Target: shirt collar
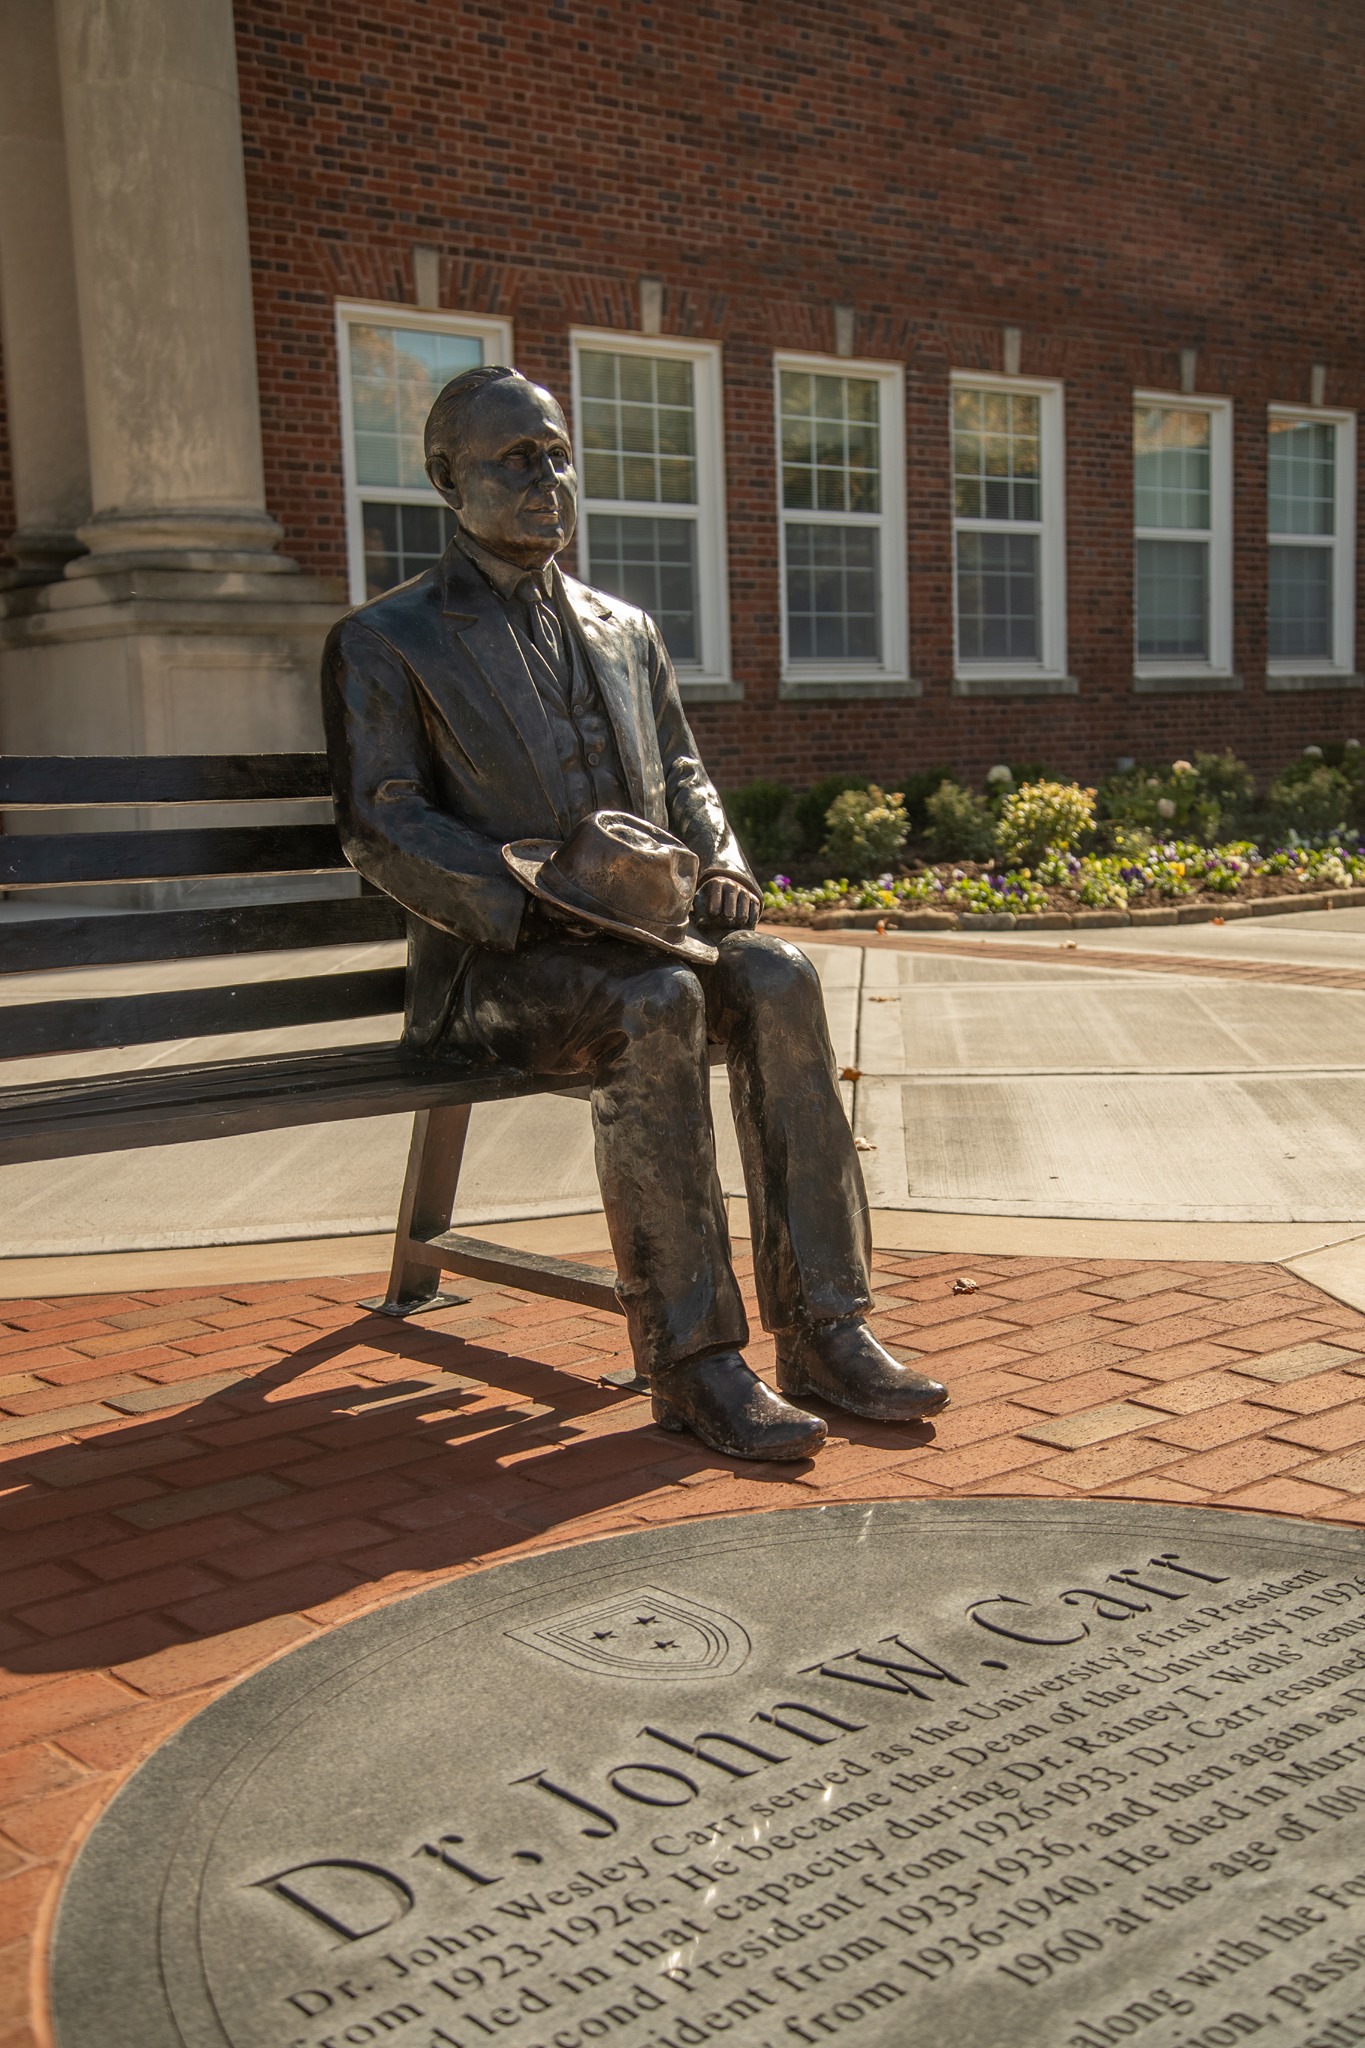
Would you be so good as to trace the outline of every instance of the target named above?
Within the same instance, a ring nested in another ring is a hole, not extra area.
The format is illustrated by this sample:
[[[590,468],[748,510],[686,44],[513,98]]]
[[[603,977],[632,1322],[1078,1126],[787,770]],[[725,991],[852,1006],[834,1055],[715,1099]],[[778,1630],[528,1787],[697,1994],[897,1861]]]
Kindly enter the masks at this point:
[[[519,587],[528,575],[534,577],[541,596],[548,602],[553,597],[550,566],[540,571],[530,571],[494,555],[462,527],[456,526],[455,543],[505,601],[510,601],[517,596]]]

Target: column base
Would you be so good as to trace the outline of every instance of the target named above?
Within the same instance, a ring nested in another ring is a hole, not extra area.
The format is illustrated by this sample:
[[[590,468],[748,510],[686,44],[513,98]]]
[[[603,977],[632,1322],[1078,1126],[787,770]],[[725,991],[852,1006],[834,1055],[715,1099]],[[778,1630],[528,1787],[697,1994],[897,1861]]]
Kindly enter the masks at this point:
[[[283,532],[279,524],[264,511],[189,507],[184,509],[107,512],[97,514],[77,530],[77,559],[71,560],[64,573],[71,578],[101,577],[116,571],[160,569],[201,574],[245,573],[265,576],[297,575],[297,564],[273,551]]]
[[[6,547],[13,560],[12,564],[0,567],[0,592],[61,579],[70,563],[85,553],[85,545],[75,531],[60,529],[21,528],[8,539]]]
[[[0,591],[0,752],[38,755],[204,754],[320,751],[323,743],[318,676],[322,641],[347,604],[341,584],[299,574],[277,557],[265,574],[220,564],[213,570],[124,565],[85,555],[75,576]],[[318,803],[62,812],[61,829],[141,829],[161,825],[307,822],[325,814]],[[348,878],[317,877],[315,882],[235,879],[212,883],[80,892],[80,899],[112,908],[200,900],[245,901],[268,895],[335,894]],[[50,813],[10,813],[4,829],[17,832],[53,830]],[[73,893],[37,891],[28,902],[55,910]]]

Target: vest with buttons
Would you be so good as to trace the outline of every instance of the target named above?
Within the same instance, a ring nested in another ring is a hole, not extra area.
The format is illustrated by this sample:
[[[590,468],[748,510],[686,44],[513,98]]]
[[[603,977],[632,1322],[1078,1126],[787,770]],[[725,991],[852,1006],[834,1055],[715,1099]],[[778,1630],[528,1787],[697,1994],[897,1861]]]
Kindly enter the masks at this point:
[[[546,715],[565,787],[571,827],[596,810],[632,808],[615,739],[595,678],[575,633],[567,629],[538,578],[530,575],[521,581],[507,608]]]

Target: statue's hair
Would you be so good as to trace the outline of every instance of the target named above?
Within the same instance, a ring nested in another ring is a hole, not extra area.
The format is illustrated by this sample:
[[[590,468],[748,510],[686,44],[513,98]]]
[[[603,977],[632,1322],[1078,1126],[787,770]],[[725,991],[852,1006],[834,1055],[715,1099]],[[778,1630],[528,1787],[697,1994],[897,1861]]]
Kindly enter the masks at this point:
[[[469,420],[480,395],[490,385],[513,378],[522,378],[522,373],[506,365],[481,365],[465,371],[448,382],[439,393],[427,418],[424,433],[424,452],[428,463],[437,452],[447,454],[453,465],[466,450]]]

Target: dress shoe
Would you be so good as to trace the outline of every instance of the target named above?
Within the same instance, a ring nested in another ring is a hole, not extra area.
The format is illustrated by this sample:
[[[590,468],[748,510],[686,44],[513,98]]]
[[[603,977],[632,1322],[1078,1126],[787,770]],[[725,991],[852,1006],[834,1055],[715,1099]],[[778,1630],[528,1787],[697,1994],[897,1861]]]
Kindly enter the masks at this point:
[[[783,1393],[794,1399],[815,1397],[861,1417],[877,1421],[915,1421],[942,1410],[949,1398],[947,1387],[902,1365],[877,1341],[860,1316],[809,1325],[777,1335],[777,1381]]]
[[[827,1426],[821,1419],[789,1404],[760,1381],[737,1351],[728,1350],[685,1361],[651,1374],[653,1420],[667,1430],[690,1432],[721,1455],[744,1459],[790,1461],[811,1458],[825,1441]]]

